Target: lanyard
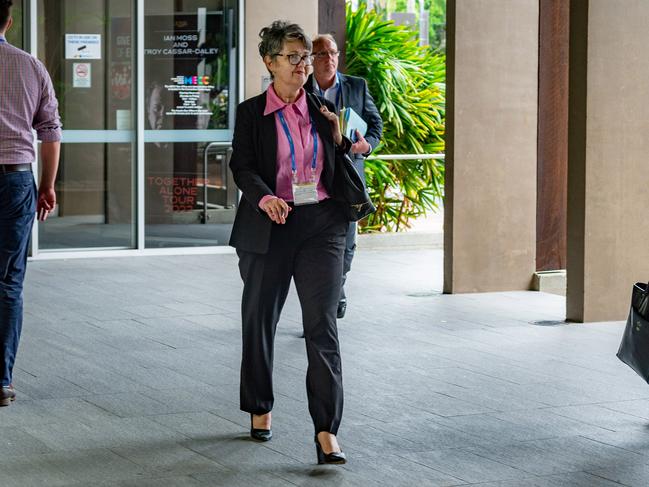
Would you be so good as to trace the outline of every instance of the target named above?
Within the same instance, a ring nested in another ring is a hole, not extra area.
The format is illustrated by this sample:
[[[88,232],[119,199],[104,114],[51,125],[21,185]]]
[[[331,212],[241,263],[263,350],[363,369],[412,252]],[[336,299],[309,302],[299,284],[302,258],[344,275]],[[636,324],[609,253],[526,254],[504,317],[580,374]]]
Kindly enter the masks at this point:
[[[279,118],[286,136],[288,140],[291,154],[291,165],[293,174],[297,175],[297,169],[294,143],[287,123],[283,114],[283,109],[278,112]],[[312,117],[310,115],[311,128],[314,144],[311,168],[315,174],[316,166],[318,147],[318,140],[314,122]]]
[[[6,42],[6,39],[4,37],[0,36],[0,44]]]
[[[341,110],[339,109],[343,106],[342,93],[342,86],[340,81],[339,74],[340,73],[336,72],[336,87],[337,85],[336,91],[337,89],[336,98],[336,110]],[[325,98],[325,96],[324,91],[320,88],[319,84],[318,87],[319,93],[321,97]]]

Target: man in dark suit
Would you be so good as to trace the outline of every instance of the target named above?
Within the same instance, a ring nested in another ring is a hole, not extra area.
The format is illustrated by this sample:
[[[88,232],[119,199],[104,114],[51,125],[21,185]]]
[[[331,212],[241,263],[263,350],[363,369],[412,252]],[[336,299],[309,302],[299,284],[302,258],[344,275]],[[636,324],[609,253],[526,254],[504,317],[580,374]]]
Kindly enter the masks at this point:
[[[364,137],[358,133],[356,141],[352,146],[353,160],[361,177],[365,182],[364,167],[364,161],[378,145],[382,135],[383,125],[379,112],[369,91],[365,80],[358,77],[346,75],[338,72],[339,50],[334,38],[329,34],[317,35],[313,40],[314,71],[304,86],[305,90],[322,96],[334,104],[338,112],[344,107],[351,107],[367,124],[367,131]],[[352,222],[349,226],[346,241],[343,274],[340,297],[337,310],[337,318],[343,318],[346,312],[347,302],[344,286],[347,274],[350,269],[356,246],[356,223]]]

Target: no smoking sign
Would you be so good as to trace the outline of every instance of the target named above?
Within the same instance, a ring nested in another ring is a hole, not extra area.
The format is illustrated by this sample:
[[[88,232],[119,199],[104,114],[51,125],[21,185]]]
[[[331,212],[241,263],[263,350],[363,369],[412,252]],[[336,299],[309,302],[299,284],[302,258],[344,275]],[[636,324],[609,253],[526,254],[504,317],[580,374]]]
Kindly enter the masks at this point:
[[[91,63],[73,63],[73,88],[91,88]]]

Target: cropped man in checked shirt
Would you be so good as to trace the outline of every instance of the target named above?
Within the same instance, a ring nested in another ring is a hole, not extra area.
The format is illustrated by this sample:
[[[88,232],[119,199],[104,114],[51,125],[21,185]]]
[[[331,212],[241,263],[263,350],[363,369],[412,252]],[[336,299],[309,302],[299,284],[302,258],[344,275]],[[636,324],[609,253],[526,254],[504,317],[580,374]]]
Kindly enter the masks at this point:
[[[54,209],[56,202],[54,183],[59,160],[61,129],[57,103],[51,81],[45,67],[36,59],[6,42],[5,34],[12,24],[10,12],[12,0],[0,0],[0,378],[2,387],[0,391],[0,406],[8,406],[15,398],[12,376],[22,326],[23,304],[23,287],[31,229],[36,213],[41,221]],[[35,160],[33,129],[41,143],[42,174],[37,196],[32,166]]]

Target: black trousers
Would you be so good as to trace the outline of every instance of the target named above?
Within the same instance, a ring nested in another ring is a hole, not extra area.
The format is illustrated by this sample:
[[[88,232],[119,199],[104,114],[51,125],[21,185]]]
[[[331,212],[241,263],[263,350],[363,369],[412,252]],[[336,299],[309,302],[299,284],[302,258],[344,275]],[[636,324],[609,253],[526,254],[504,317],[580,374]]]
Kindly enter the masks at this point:
[[[340,295],[339,299],[343,301],[346,297],[344,286],[346,281],[347,274],[350,270],[356,247],[357,223],[355,222],[350,222],[346,234],[344,255],[343,264],[343,273],[341,283]]]
[[[273,225],[269,249],[265,255],[238,251],[240,272],[244,283],[242,303],[242,331],[243,341],[240,394],[240,406],[243,411],[260,415],[272,410],[274,402],[272,376],[275,330],[293,278],[301,306],[308,362],[306,382],[309,408],[316,432],[327,431],[336,434],[342,417],[343,403],[342,369],[336,322],[336,312],[342,274],[345,240],[348,224],[336,203],[329,199],[318,204],[294,207],[284,225]]]

